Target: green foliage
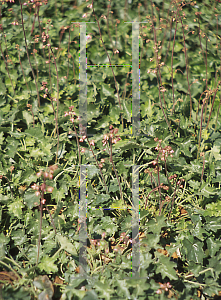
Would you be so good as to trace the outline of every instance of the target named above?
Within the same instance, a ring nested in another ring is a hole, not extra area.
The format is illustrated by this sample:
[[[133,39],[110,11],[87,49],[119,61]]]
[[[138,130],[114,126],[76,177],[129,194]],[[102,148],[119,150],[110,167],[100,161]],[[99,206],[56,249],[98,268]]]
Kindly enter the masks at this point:
[[[93,9],[87,1],[30,1],[22,3],[22,11],[19,2],[1,1],[0,44],[1,57],[0,66],[0,283],[0,299],[42,300],[51,299],[149,299],[217,299],[221,292],[221,244],[220,240],[221,226],[220,199],[221,163],[220,77],[220,18],[221,6],[219,1],[197,1],[188,3],[165,0],[145,1],[93,1]],[[87,134],[82,134],[78,117],[80,112],[79,77],[84,66],[79,68],[79,26],[78,21],[86,21],[87,60]],[[133,85],[132,67],[136,58],[132,52],[132,21],[139,21],[140,107],[140,136],[132,135],[133,100],[136,89]],[[87,214],[86,224],[87,234],[87,278],[81,278],[79,266],[81,224],[79,198],[88,202],[83,209]],[[134,254],[133,234],[138,225],[131,222],[134,213],[139,221],[139,277],[131,276],[131,258]],[[139,198],[139,214],[134,208],[135,197]],[[132,169],[134,165],[139,166],[139,178]],[[85,178],[81,172],[83,164],[86,168]],[[80,188],[86,186],[85,195]],[[139,187],[132,181],[138,179]]]

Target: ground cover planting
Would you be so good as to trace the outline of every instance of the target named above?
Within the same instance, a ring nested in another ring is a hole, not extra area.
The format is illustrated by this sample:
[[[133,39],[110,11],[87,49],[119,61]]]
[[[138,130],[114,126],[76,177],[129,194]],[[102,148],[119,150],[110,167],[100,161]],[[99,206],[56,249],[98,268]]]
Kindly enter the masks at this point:
[[[220,90],[221,76],[220,58],[221,52],[221,1],[142,0],[108,1],[55,0],[0,1],[0,6],[0,235],[0,299],[44,300],[107,299],[219,299],[221,295],[221,193],[220,189],[221,173],[221,121],[220,112],[221,94]]]

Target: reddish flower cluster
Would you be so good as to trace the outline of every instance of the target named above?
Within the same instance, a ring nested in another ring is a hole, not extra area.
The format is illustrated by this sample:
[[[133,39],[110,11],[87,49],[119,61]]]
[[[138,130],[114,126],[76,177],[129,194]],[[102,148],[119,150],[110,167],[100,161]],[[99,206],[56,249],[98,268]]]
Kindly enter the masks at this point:
[[[43,176],[44,180],[44,181],[41,185],[37,185],[35,182],[31,187],[34,191],[35,189],[35,194],[37,197],[42,196],[41,203],[44,204],[46,203],[46,199],[43,198],[43,196],[45,192],[52,193],[54,188],[45,184],[45,180],[48,179],[46,178],[53,179],[53,174],[56,169],[57,169],[57,165],[53,165],[49,167],[49,171],[47,172],[43,172],[42,170],[37,173],[36,174],[37,177],[39,177]]]
[[[107,143],[107,142],[109,139],[110,138],[112,142],[112,144],[116,143],[122,139],[118,136],[120,135],[116,135],[118,132],[118,128],[113,128],[113,127],[111,124],[109,127],[110,133],[108,134],[104,134],[102,142],[102,143],[104,147]]]
[[[158,143],[156,147],[155,146],[155,150],[158,150],[160,152],[161,160],[164,161],[165,161],[165,160],[168,156],[169,154],[172,158],[173,157],[172,153],[174,153],[174,150],[170,147],[172,146],[167,146],[163,148],[162,149],[161,144],[162,140],[160,140],[157,138],[156,138],[153,140],[158,142]]]
[[[170,282],[169,282],[162,284],[163,283],[159,283],[160,287],[161,288],[156,291],[157,294],[161,294],[163,290],[168,291],[169,291],[169,289],[173,287],[171,286]]]
[[[74,106],[70,106],[69,109],[69,111],[64,113],[66,114],[63,116],[67,117],[65,116],[70,116],[70,120],[73,124],[74,123],[74,119],[75,121],[74,116],[76,116],[76,112],[74,110],[73,112]],[[79,120],[79,117],[76,119]]]

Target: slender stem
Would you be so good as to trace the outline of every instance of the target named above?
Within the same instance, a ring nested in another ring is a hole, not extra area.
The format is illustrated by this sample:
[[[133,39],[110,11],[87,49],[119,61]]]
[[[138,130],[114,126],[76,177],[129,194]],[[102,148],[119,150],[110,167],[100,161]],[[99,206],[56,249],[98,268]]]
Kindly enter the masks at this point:
[[[20,277],[14,269],[9,265],[8,265],[4,262],[0,260],[0,264],[4,265],[5,267],[10,269],[16,276],[17,278],[21,278]]]
[[[146,198],[145,207],[146,210],[147,201],[151,193],[158,190],[159,188],[159,186],[155,187],[157,188],[152,189],[149,193]]]
[[[159,193],[160,198],[159,201],[160,199],[159,204],[159,216],[161,215],[162,205],[161,190],[160,176],[159,171],[159,166],[158,162],[159,156],[161,154],[158,154],[156,162],[157,162],[157,171],[158,179]]]
[[[182,27],[183,36],[184,44],[184,52],[185,56],[186,68],[187,78],[188,88],[190,100],[190,120],[191,122],[192,106],[192,101],[190,87],[189,81],[189,77],[188,72],[189,74],[188,63],[187,52],[186,48],[185,37],[184,30],[183,26],[182,19],[179,12],[178,12],[180,20]]]
[[[57,110],[55,119],[56,123],[57,133],[58,137],[57,150],[55,162],[56,164],[58,156],[59,144],[59,133],[58,122],[58,118],[59,102],[59,80],[57,66],[55,57],[51,47],[51,45],[49,46],[53,56],[54,60],[55,67],[56,71],[57,79],[57,102],[56,100],[57,104]]]
[[[215,90],[215,94],[214,94],[211,108],[209,116],[207,123],[206,129],[207,131],[209,123],[211,116],[211,115],[213,108],[215,99],[218,89],[218,88],[221,83],[221,81],[219,81],[219,82],[216,89]],[[204,120],[205,122],[205,119]]]
[[[46,208],[50,216],[51,221],[55,232],[55,234],[57,234],[54,222],[51,214],[49,209],[47,205],[46,204]]]
[[[73,123],[73,124],[75,132],[77,143],[78,147],[79,161],[79,167],[81,165],[81,161],[80,146],[78,136],[76,128],[74,122]]]
[[[201,116],[200,125],[200,129],[199,140],[198,145],[197,160],[198,158],[200,147],[201,140],[202,128],[203,114],[204,105],[205,107],[206,99],[208,97],[205,97],[203,101],[202,107],[201,110]]]
[[[42,227],[42,217],[43,209],[43,205],[42,201],[41,201],[40,204],[40,225],[39,232],[38,245],[37,256],[36,263],[36,267],[38,264],[40,249],[41,235]],[[44,200],[43,199],[43,195],[42,194],[41,200],[42,200]]]
[[[177,187],[178,181],[176,181],[176,186],[174,192],[172,201],[171,206],[171,207],[168,218],[169,219],[171,215],[172,209],[174,204],[175,198]]]
[[[14,94],[15,96],[15,92],[13,84],[10,76],[7,64],[7,60],[6,62],[2,49],[1,45],[0,43],[0,48],[3,59],[5,64],[8,76],[10,80],[11,84]]]
[[[173,103],[172,112],[172,116],[175,108],[174,90],[173,74],[173,62],[174,52],[175,42],[177,27],[177,21],[176,23],[174,36],[173,45],[171,60],[171,73],[172,87]],[[177,10],[175,20],[177,20],[177,18],[178,8]]]
[[[119,178],[114,164],[112,154],[112,139],[110,136],[110,152],[111,150],[110,155],[110,161],[112,164],[116,177],[117,178],[120,191],[121,198],[123,201],[123,197],[122,190]]]
[[[101,175],[103,180],[103,182],[105,186],[106,192],[109,194],[105,181],[101,168],[99,165],[99,164],[94,153],[90,143],[86,134],[86,138],[90,147],[91,150],[97,164],[100,170]]]
[[[23,32],[25,41],[26,51],[29,63],[32,73],[34,79],[37,92],[38,104],[40,108],[40,100],[38,88],[36,79],[31,63],[28,51],[28,49],[26,37],[24,26],[23,15],[22,11],[22,7],[21,0],[19,0],[20,5],[21,9],[21,17]]]
[[[9,179],[8,180],[7,176],[2,176],[1,174],[0,179],[3,178],[5,178],[7,181],[9,185],[10,190],[13,198],[14,198],[13,192],[11,187]]]
[[[66,83],[68,84],[69,69],[69,63],[70,49],[70,42],[71,44],[70,39],[70,34],[72,26],[70,26],[69,29],[69,34],[68,49],[68,62],[67,73],[66,78],[67,76]]]
[[[205,156],[203,153],[203,165],[201,177],[201,183],[203,180],[204,171],[205,165]]]
[[[22,71],[23,76],[25,80],[26,86],[30,93],[30,90],[27,83],[25,74],[24,73],[23,67],[21,61],[20,54],[20,50],[18,45],[17,44],[18,47],[17,48],[19,57],[19,61]]]
[[[37,8],[38,6],[35,7],[34,20],[32,26],[31,32],[31,36],[33,33],[35,24],[35,20],[37,15],[36,10],[37,12]]]
[[[116,79],[113,69],[111,62],[111,60],[107,51],[104,43],[102,37],[100,25],[98,20],[95,14],[93,0],[92,1],[92,7],[94,16],[97,22],[100,35],[100,38],[105,51],[108,58],[109,62],[111,68],[115,83],[115,85],[117,92],[118,99],[120,110],[122,110],[120,99],[119,92]]]

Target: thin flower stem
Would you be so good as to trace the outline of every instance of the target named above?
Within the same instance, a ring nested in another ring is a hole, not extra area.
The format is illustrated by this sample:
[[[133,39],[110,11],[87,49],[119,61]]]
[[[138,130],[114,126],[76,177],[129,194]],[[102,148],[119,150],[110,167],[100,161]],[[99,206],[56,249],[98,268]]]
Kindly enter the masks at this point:
[[[169,219],[171,215],[172,210],[174,203],[177,190],[179,189],[181,184],[183,180],[182,178],[179,183],[179,180],[176,181],[176,186],[174,192],[172,201],[171,206],[171,207],[168,218]],[[177,187],[178,184],[178,189]]]
[[[110,155],[110,161],[112,164],[116,177],[117,178],[120,191],[121,198],[123,201],[123,197],[122,190],[119,178],[114,164],[112,154],[112,139],[110,136],[110,152],[111,150]]]
[[[19,57],[19,61],[22,71],[23,77],[24,77],[27,89],[27,91],[28,89],[30,93],[30,90],[27,83],[25,74],[24,73],[23,67],[21,61],[20,54],[20,50],[21,49],[17,48]]]
[[[218,88],[221,83],[221,81],[219,81],[216,89],[215,90],[215,94],[214,94],[211,108],[209,116],[207,123],[206,129],[207,131],[209,123],[211,116],[211,115],[213,108],[215,99],[218,89]],[[204,121],[205,123],[205,118]]]
[[[9,185],[10,190],[13,198],[14,198],[13,192],[11,187],[9,179],[8,180],[7,176],[5,176],[1,175],[0,179],[3,178],[5,178],[7,181]]]
[[[159,204],[159,216],[161,215],[162,205],[161,190],[160,176],[159,171],[159,166],[158,162],[159,156],[161,154],[158,154],[156,162],[157,162],[157,171],[158,179],[159,193],[160,198],[159,201],[160,199]]]
[[[205,166],[205,157],[203,154],[203,165],[201,177],[201,183],[203,180],[203,178]]]
[[[15,92],[13,84],[11,78],[8,68],[7,61],[6,61],[2,50],[1,43],[0,44],[0,48],[3,59],[5,64],[8,76],[10,80],[11,84],[14,94],[15,96]]]
[[[40,100],[38,88],[36,79],[33,68],[31,64],[30,58],[29,56],[27,43],[25,31],[24,26],[23,15],[22,11],[22,7],[21,0],[19,0],[20,5],[21,9],[21,15],[22,27],[25,41],[26,51],[29,63],[32,73],[34,79],[37,92],[38,104],[40,108]]]
[[[147,201],[151,193],[157,191],[159,188],[159,186],[155,188],[150,191],[146,198],[145,207],[146,210]]]
[[[206,101],[207,96],[206,96],[203,101],[203,102],[201,110],[201,114],[200,127],[199,139],[198,146],[197,159],[198,159],[200,147],[201,140],[202,128],[203,115],[203,111]]]
[[[76,128],[74,123],[72,123],[74,127],[76,138],[78,147],[79,161],[79,167],[81,165],[81,161],[80,146],[78,136]]]
[[[176,23],[174,36],[173,45],[171,60],[171,72],[172,88],[173,102],[172,113],[171,112],[172,116],[175,108],[174,88],[173,73],[173,63],[174,53],[175,41],[177,29],[177,21]],[[178,8],[177,10],[175,20],[177,20],[177,18]]]
[[[100,170],[101,175],[103,180],[103,182],[105,186],[106,192],[109,194],[105,181],[101,168],[99,165],[99,164],[94,153],[90,143],[86,134],[86,138],[90,147],[91,150],[97,164]]]
[[[53,226],[55,233],[56,234],[57,234],[54,222],[51,214],[49,209],[47,205],[46,204],[46,208],[50,216],[51,222]]]
[[[178,12],[180,20],[182,27],[183,36],[184,44],[184,52],[185,56],[186,68],[186,75],[187,73],[186,77],[187,77],[188,88],[190,100],[190,120],[191,122],[192,106],[192,101],[190,88],[189,79],[189,74],[188,76],[189,72],[188,63],[187,53],[185,39],[184,29],[183,26],[182,19],[179,12]]]
[[[102,36],[101,31],[100,25],[95,13],[94,8],[94,0],[92,0],[92,7],[94,16],[98,25],[99,32],[100,34],[100,38],[105,51],[108,58],[111,69],[114,79],[115,83],[115,87],[117,92],[118,99],[120,110],[121,112],[122,108],[121,105],[119,92],[116,79],[113,69],[111,62],[111,60],[108,53],[104,43],[103,40]],[[121,113],[122,124],[122,128],[123,126],[123,115]]]
[[[42,200],[40,203],[40,224],[39,233],[38,244],[37,248],[38,247],[37,253],[36,266],[38,265],[39,256],[40,252],[40,245],[41,239],[42,223],[42,219],[43,205]],[[41,201],[42,199],[43,201],[43,195],[45,194],[42,194]]]
[[[18,274],[11,266],[0,260],[0,264],[1,264],[7,268],[8,268],[15,274],[17,278],[21,278],[20,277]]]
[[[56,156],[55,163],[57,163],[58,156],[59,144],[59,133],[58,122],[58,118],[59,102],[59,80],[57,66],[55,57],[51,47],[51,45],[49,46],[54,59],[55,69],[56,69],[57,81],[57,107],[56,118],[55,116],[56,126],[58,139],[57,146],[57,151]],[[49,41],[48,42],[49,44]]]

